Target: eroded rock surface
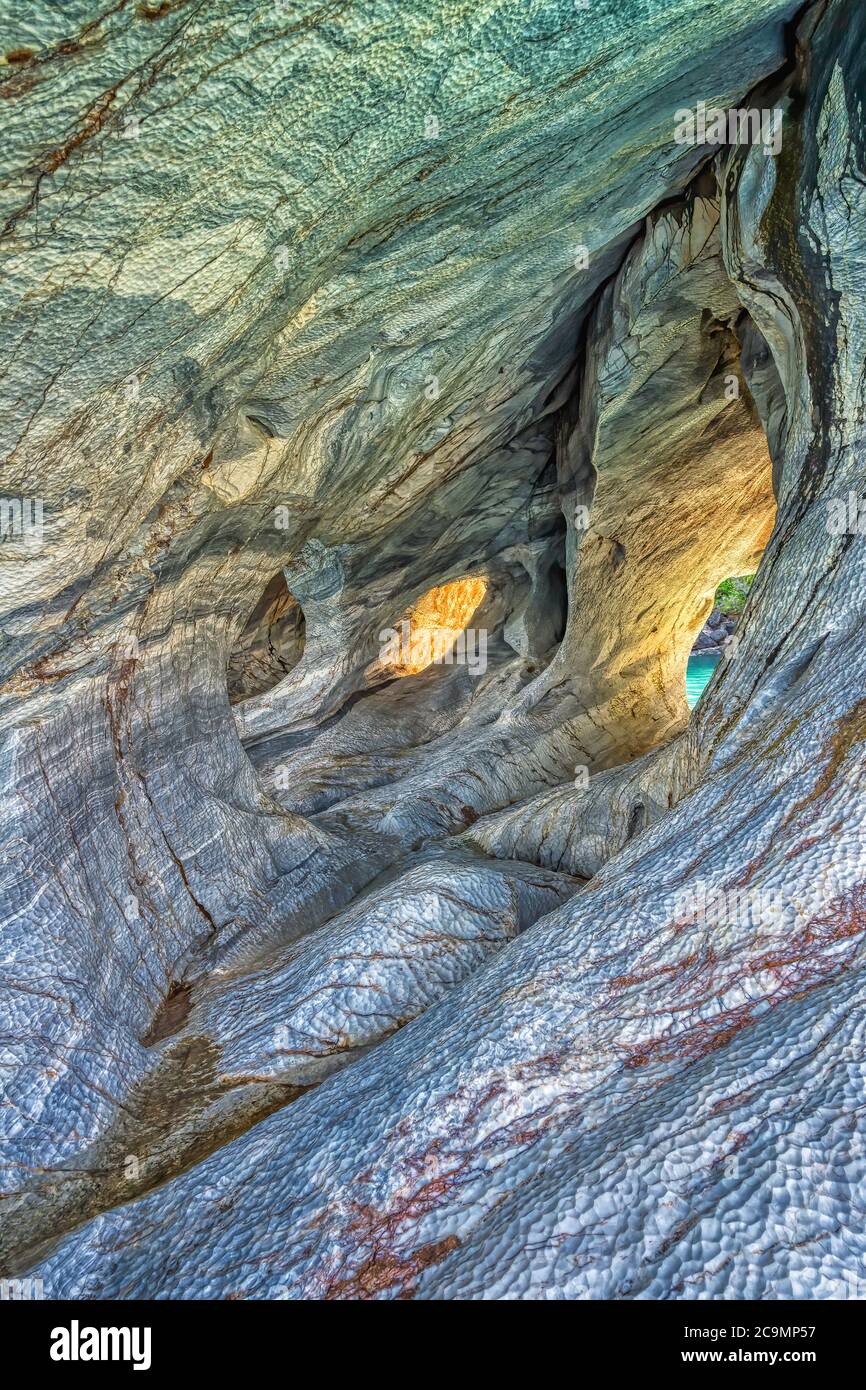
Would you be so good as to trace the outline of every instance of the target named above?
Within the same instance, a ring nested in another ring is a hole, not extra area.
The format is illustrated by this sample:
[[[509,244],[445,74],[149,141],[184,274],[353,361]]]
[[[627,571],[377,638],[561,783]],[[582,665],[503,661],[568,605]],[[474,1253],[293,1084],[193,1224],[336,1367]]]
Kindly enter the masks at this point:
[[[710,9],[679,0],[580,10],[567,3],[312,8],[228,3],[97,12],[81,0],[60,9],[37,2],[6,26],[3,302],[4,495],[43,499],[44,533],[3,537],[0,710],[4,1273],[39,1272],[50,1295],[95,1297],[834,1297],[862,1269],[862,1058],[864,559],[861,537],[827,526],[829,504],[857,490],[866,419],[864,14],[845,0],[799,9],[785,0],[736,0]],[[761,566],[734,644],[688,723],[682,673],[719,579]],[[782,149],[682,146],[672,138],[676,109],[746,100],[784,111]],[[382,639],[408,614],[456,631],[456,581],[479,602],[458,617],[484,634],[484,661],[388,661]]]

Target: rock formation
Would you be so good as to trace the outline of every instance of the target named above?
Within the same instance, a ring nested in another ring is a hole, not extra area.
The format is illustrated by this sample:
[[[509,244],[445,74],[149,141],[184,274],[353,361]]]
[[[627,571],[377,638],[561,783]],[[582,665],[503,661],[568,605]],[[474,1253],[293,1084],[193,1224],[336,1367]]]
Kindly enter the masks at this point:
[[[3,25],[3,537],[0,543],[0,865],[3,1124],[0,1275],[36,1274],[55,1298],[837,1297],[865,1277],[862,941],[866,918],[864,642],[866,563],[859,530],[827,525],[830,504],[856,496],[866,428],[866,14],[857,0],[599,3],[353,3],[332,13],[299,0],[54,7],[38,0]],[[742,622],[691,722],[684,698],[684,667],[720,580],[761,564]],[[781,141],[677,143],[676,112],[699,106],[781,112]]]

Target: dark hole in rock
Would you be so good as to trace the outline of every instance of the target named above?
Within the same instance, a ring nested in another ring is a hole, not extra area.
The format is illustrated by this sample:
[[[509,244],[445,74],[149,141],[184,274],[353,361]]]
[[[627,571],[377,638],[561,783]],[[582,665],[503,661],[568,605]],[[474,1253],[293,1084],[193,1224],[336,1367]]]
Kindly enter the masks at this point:
[[[170,986],[169,991],[156,1013],[150,1027],[141,1039],[142,1046],[149,1047],[178,1031],[183,1025],[189,1012],[191,999],[191,987],[185,983],[175,983]]]
[[[642,802],[636,802],[630,813],[627,831],[627,840],[631,840],[645,828],[647,823],[647,808]]]
[[[564,634],[567,621],[568,610],[567,579],[565,568],[562,564],[556,563],[551,569],[549,578],[550,592],[550,610],[555,616],[553,621],[552,640],[555,644],[561,641]]]
[[[300,604],[288,588],[281,570],[269,583],[252,613],[231,654],[227,670],[227,682],[230,702],[234,704],[271,689],[298,663],[303,653],[305,641],[305,616]]]

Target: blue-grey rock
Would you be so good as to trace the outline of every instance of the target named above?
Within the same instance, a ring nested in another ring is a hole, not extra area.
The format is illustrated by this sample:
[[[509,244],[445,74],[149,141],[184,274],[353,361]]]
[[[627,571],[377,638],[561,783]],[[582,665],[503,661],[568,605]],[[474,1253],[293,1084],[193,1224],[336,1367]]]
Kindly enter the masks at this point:
[[[855,1293],[863,1270],[863,995],[864,555],[850,505],[862,476],[866,343],[864,11],[852,0],[815,4],[790,31],[796,0],[645,0],[353,3],[332,14],[298,3],[115,8],[37,1],[3,19],[0,340],[4,501],[0,572],[0,854],[3,1179],[0,1274],[42,1276],[49,1297],[828,1298]],[[467,623],[484,636],[484,655],[402,675],[382,644],[431,589],[481,578],[487,587]],[[719,579],[751,568],[766,543],[756,582],[712,684],[689,722],[681,680]],[[783,112],[781,148],[678,145],[677,111],[745,101]]]

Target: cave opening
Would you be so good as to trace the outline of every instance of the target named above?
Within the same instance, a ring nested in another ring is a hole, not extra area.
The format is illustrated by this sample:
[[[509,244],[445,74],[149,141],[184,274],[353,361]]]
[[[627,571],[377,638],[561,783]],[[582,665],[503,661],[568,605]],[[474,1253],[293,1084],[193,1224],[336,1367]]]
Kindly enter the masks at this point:
[[[419,674],[432,665],[466,664],[474,673],[486,664],[487,628],[470,629],[470,622],[489,590],[486,578],[476,575],[462,577],[430,589],[407,611],[394,628],[385,628],[380,635],[380,662],[389,669],[389,674],[400,678]]]
[[[730,651],[735,641],[737,626],[755,578],[755,573],[726,578],[718,586],[715,592],[712,609],[693,646],[687,664],[685,679],[687,702],[690,710],[694,709],[726,652]]]
[[[279,683],[300,661],[305,645],[305,615],[300,603],[288,588],[284,574],[281,569],[268,583],[250,615],[230,654],[227,669],[227,681],[230,704],[236,704],[266,692]]]

